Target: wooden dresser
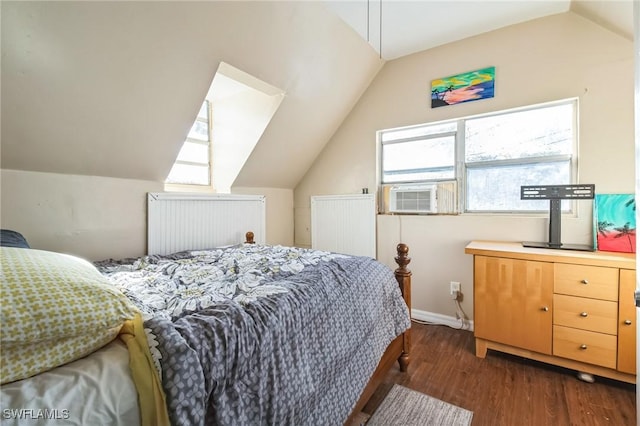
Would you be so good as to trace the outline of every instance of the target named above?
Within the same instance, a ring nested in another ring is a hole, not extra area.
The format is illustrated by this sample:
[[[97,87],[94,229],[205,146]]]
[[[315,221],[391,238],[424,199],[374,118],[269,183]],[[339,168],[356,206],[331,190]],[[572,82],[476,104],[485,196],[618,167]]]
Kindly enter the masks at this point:
[[[530,248],[523,247],[521,243],[474,241],[467,245],[465,253],[474,255],[474,331],[477,357],[485,358],[488,348],[604,377],[635,383],[636,357],[635,254],[606,252],[591,252]]]

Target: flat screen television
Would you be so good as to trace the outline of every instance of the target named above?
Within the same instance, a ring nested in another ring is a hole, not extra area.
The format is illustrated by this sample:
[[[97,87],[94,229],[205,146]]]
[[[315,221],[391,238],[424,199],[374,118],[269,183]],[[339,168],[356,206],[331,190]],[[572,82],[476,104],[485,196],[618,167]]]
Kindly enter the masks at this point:
[[[546,248],[571,250],[590,251],[595,251],[594,247],[590,245],[574,244],[565,244],[561,243],[561,200],[568,199],[593,199],[595,192],[595,184],[582,184],[580,185],[543,185],[521,186],[521,200],[550,200],[549,225],[549,236],[547,242],[522,242],[524,247]]]

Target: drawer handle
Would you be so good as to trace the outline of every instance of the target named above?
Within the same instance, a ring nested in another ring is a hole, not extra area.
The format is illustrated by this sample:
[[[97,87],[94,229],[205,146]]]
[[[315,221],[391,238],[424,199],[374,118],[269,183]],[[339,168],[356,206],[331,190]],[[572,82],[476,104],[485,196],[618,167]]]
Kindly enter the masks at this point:
[[[624,324],[627,325],[631,325],[632,323],[632,321],[627,319],[627,320],[624,321]]]
[[[586,284],[585,285],[589,283],[587,279],[583,279],[580,281],[582,284]]]
[[[550,310],[549,309],[547,306],[543,306],[541,309],[541,310],[546,312]]]
[[[587,317],[588,315],[588,313],[586,312],[581,312],[580,315],[582,317]]]
[[[587,345],[586,344],[582,344],[580,347],[581,350],[585,350],[587,349]]]

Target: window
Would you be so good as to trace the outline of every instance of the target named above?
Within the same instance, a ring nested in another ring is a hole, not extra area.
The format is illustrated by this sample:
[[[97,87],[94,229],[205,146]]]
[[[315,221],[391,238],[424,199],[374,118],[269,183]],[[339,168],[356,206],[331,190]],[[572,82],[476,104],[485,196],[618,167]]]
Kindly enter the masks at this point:
[[[205,100],[187,137],[170,172],[168,177],[165,182],[171,184],[201,185],[206,186],[211,185],[211,154],[210,103]]]
[[[455,179],[455,148],[456,122],[393,130],[386,132],[382,132],[382,173],[383,183],[430,181],[448,179]]]
[[[402,184],[435,183],[439,184],[456,182],[462,196],[457,201],[462,203],[465,212],[529,212],[548,211],[548,201],[520,201],[520,186],[524,185],[576,183],[576,134],[577,100],[570,100],[433,124],[381,131],[379,135],[381,158],[381,183],[385,186]],[[563,211],[569,211],[572,203],[563,201]]]

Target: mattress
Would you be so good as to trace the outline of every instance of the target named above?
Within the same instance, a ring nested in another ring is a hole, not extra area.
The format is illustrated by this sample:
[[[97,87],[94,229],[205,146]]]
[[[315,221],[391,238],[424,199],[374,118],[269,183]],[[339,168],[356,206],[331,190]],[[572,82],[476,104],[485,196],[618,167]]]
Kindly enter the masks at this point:
[[[100,425],[112,425],[135,426],[140,424],[140,419],[136,391],[129,368],[129,354],[125,345],[117,339],[86,357],[29,378],[3,385],[0,390],[1,424],[6,425],[18,425],[22,426],[41,425],[71,426]]]
[[[392,271],[374,259],[292,247],[247,244],[223,249],[192,251],[117,261],[98,262],[97,266],[142,312],[148,346],[165,393],[168,416],[174,426],[259,424],[318,425],[342,424],[351,412],[389,343],[410,326],[409,312]]]

